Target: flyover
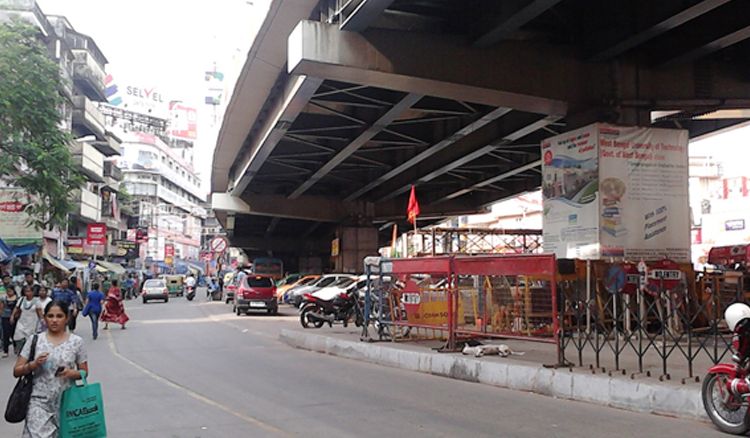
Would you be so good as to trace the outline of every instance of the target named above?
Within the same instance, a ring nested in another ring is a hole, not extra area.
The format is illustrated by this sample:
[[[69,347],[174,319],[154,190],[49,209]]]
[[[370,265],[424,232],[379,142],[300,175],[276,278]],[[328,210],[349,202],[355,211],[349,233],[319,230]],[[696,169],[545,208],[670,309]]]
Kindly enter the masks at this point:
[[[390,223],[403,224],[409,187],[415,184],[422,210],[419,222],[428,223],[448,216],[478,212],[491,203],[540,187],[540,140],[596,121],[689,129],[692,138],[744,123],[750,116],[750,17],[744,0],[645,0],[594,2],[579,0],[523,0],[466,2],[461,0],[275,0],[250,50],[223,121],[213,158],[212,205],[234,244],[251,252],[283,254],[290,260],[300,256],[322,257],[325,263],[333,237],[352,229],[380,231],[380,243],[388,239]],[[374,248],[374,231],[358,235],[353,258]]]

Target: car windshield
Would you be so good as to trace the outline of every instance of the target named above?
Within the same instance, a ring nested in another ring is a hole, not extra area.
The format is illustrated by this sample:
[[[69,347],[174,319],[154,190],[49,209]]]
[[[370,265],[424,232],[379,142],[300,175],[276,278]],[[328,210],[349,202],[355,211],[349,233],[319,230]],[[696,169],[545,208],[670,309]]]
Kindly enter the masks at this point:
[[[302,279],[299,283],[299,285],[308,285],[319,279],[320,278],[314,277],[309,277],[311,278],[306,278]]]
[[[248,276],[246,277],[245,286],[247,287],[256,288],[254,287],[261,288],[267,288],[273,286],[273,281],[268,277]]]
[[[352,284],[355,280],[351,278],[340,278],[332,285],[335,286],[344,288]]]
[[[332,284],[336,281],[336,277],[327,277],[323,278],[314,285],[317,287],[326,287]]]
[[[151,279],[153,280],[147,280],[144,285],[144,287],[150,288],[154,288],[165,287],[165,284],[163,280],[155,280]]]

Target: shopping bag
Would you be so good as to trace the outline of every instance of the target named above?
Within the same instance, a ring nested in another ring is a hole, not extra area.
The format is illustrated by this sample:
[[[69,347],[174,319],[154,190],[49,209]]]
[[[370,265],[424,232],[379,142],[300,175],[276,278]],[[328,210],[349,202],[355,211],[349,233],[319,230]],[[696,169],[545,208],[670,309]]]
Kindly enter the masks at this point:
[[[60,427],[59,434],[60,438],[99,438],[106,437],[106,425],[101,387],[99,383],[88,384],[85,371],[81,371],[82,379],[82,385],[75,384],[64,391],[62,395],[60,417]]]

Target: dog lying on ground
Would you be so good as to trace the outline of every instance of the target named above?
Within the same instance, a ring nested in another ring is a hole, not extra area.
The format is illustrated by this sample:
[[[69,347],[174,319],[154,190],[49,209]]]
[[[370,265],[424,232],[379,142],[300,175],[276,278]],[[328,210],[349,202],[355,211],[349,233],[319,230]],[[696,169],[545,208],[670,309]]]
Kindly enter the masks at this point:
[[[486,345],[482,344],[473,346],[466,344],[462,350],[462,354],[467,355],[473,355],[476,357],[481,357],[485,355],[498,355],[501,357],[507,357],[511,355],[516,355],[520,356],[526,354],[523,352],[514,352],[507,344],[492,344]]]

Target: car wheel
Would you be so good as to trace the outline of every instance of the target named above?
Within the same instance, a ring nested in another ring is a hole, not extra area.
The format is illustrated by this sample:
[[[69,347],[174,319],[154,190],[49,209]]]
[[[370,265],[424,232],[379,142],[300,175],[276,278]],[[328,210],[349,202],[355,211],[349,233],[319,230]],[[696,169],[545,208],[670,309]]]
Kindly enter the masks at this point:
[[[268,309],[267,312],[270,315],[277,315],[278,313],[278,309]]]
[[[167,298],[165,298],[164,301],[164,303],[168,303],[169,299]]]

